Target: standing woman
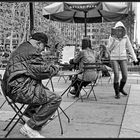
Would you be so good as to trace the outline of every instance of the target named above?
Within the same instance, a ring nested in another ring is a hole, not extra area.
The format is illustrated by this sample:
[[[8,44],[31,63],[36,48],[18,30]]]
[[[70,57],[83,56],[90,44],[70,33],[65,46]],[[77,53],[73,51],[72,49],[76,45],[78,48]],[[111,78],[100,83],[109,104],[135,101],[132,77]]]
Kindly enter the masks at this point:
[[[137,62],[136,54],[135,54],[131,43],[129,39],[127,34],[126,33],[126,29],[123,23],[119,21],[119,22],[116,23],[114,28],[113,28],[116,33],[110,36],[107,48],[110,53],[110,57],[112,68],[114,72],[114,81],[113,85],[115,92],[115,98],[118,99],[120,98],[120,92],[124,95],[126,96],[127,94],[123,89],[126,83],[127,79],[127,53],[126,48],[130,52],[134,61]],[[119,66],[120,68],[122,77],[119,84]]]

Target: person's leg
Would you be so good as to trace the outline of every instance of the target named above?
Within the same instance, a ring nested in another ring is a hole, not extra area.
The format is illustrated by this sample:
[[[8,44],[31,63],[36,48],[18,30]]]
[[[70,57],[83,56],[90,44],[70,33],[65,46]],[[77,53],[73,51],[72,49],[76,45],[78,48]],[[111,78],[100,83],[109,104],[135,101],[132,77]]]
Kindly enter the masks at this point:
[[[120,98],[119,89],[119,66],[118,61],[114,60],[112,60],[111,63],[114,74],[114,81],[113,85],[115,92],[115,97],[116,99]]]
[[[25,111],[24,115],[29,118],[31,118],[32,117],[35,112],[36,114],[36,109],[40,107],[40,105],[29,105],[28,109]]]
[[[77,96],[75,97],[79,97],[79,95],[82,87],[81,83],[82,85],[82,81],[78,78],[76,79],[74,80],[76,80],[74,84],[73,85],[74,89],[70,91],[71,94]]]
[[[72,81],[75,83],[73,85],[74,89],[69,92],[73,95],[75,95],[75,97],[79,97],[80,92],[83,86],[87,86],[90,82],[83,81],[80,79],[76,77],[76,79],[74,79],[75,81],[76,82]]]
[[[47,102],[46,103],[39,106],[40,107],[36,109],[36,113],[34,113],[32,117],[27,121],[28,126],[35,130],[40,130],[44,124],[48,123],[47,122],[50,118],[55,112],[58,108],[61,102],[61,96],[58,95],[50,91],[46,91],[46,97],[43,98],[47,98]]]
[[[125,89],[123,89],[126,83],[127,79],[127,61],[125,60],[121,60],[120,62],[120,66],[122,77],[122,78],[120,82],[120,86],[119,90],[123,95],[127,95],[127,93],[123,90]]]
[[[79,79],[78,86],[78,88],[75,96],[78,97],[79,97],[80,92],[83,86],[85,87],[90,83],[92,82],[83,81]]]
[[[49,91],[48,89],[42,87],[42,86],[39,88],[41,92],[39,93],[35,93],[35,95],[33,99],[33,103],[34,103],[32,107],[30,107],[30,110],[33,106],[36,107],[33,111],[33,113],[30,119],[21,127],[20,132],[25,135],[32,138],[32,137],[36,137],[37,138],[42,137],[39,133],[39,131],[47,122],[55,112],[58,108],[61,102],[61,96],[58,95],[53,92]],[[37,91],[39,92],[38,89]]]
[[[73,88],[74,89],[70,90],[70,92],[73,96],[74,95],[76,94],[76,91],[78,87],[78,77],[76,75],[75,77],[73,77],[71,82],[73,83],[71,83]]]
[[[48,88],[44,87],[44,86],[40,81],[36,81],[30,78],[31,77],[22,76],[10,82],[9,83],[9,90],[11,87],[11,96],[9,96],[14,102],[28,104],[29,106],[32,105],[32,107],[29,107],[30,112],[32,116],[29,119],[25,124],[20,130],[21,133],[28,136],[29,137],[35,137],[37,138],[42,137],[37,130],[41,129],[44,124],[45,126],[45,124],[55,112],[58,108],[61,102],[61,96],[58,95],[53,92],[51,92]],[[35,107],[35,109],[32,108]]]

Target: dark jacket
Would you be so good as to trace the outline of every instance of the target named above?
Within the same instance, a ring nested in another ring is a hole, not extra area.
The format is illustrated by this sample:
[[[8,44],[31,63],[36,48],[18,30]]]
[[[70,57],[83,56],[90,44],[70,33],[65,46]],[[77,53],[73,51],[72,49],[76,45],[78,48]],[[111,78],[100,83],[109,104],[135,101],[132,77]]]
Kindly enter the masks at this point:
[[[17,102],[22,103],[39,103],[41,102],[42,104],[47,102],[45,97],[47,93],[48,92],[52,92],[43,86],[42,81],[43,79],[47,79],[48,78],[52,75],[56,75],[58,71],[58,68],[55,66],[50,64],[46,64],[42,56],[37,50],[36,48],[32,46],[29,42],[24,42],[26,43],[21,44],[11,55],[4,74],[2,82],[2,88],[4,93],[12,99]]]

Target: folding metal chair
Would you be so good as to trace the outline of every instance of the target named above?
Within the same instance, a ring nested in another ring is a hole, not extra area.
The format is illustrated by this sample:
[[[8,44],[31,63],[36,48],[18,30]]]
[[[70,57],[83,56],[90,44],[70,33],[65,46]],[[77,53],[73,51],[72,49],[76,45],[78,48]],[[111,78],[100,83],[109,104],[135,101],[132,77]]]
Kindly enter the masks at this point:
[[[80,71],[78,70],[77,71],[70,71],[69,73],[63,75],[71,76],[72,78],[71,78],[72,81],[71,81],[71,84],[65,89],[65,91],[60,95],[63,96],[67,92],[67,97],[69,92],[70,92],[72,86],[74,85],[75,82],[76,82],[76,80],[72,80],[74,77],[77,76],[78,74],[80,74]],[[67,91],[68,91],[68,92]]]
[[[52,90],[54,93],[54,88],[52,80],[53,75],[52,77],[51,75],[47,82],[46,86],[46,88],[50,81]],[[61,120],[59,110],[57,109],[58,116],[60,124],[61,130],[61,134],[63,134],[63,129]],[[66,117],[68,120],[68,124],[70,121],[70,119],[63,109],[59,106],[59,108]]]
[[[67,81],[71,79],[70,77],[72,76],[70,75],[71,76],[67,75],[62,74],[68,71],[70,71],[70,69],[72,70],[71,71],[75,70],[73,69],[69,68],[72,66],[69,64],[65,65],[64,63],[62,67],[62,65],[61,63],[59,67],[60,67],[59,73],[63,73],[59,75],[58,83],[62,77],[63,78],[66,84],[67,82]]]
[[[16,103],[13,101],[7,96],[6,96],[4,92],[3,93],[3,94],[6,100],[5,99],[5,103],[7,100],[8,103],[14,111],[15,113],[15,114],[12,118],[11,120],[6,126],[3,130],[6,131],[8,127],[14,122],[13,126],[12,124],[12,126],[8,131],[5,136],[5,139],[7,137],[16,125],[19,121],[20,120],[22,120],[23,123],[25,123],[25,119],[24,121],[23,116],[25,112],[29,107],[31,105],[24,104],[20,104],[20,107],[18,107],[18,104],[20,103]],[[14,121],[17,116],[18,116],[18,118],[15,122]],[[22,110],[23,109],[25,110]]]
[[[67,75],[67,77],[65,76],[59,76],[58,83],[62,77],[63,78],[65,82],[66,84],[69,78]]]
[[[85,82],[90,82],[87,86],[91,87],[90,88],[89,92],[86,91],[84,86],[83,88],[82,86],[82,89],[80,90],[84,90],[87,96],[87,99],[91,93],[92,92],[94,96],[96,102],[97,100],[97,98],[94,91],[94,87],[96,86],[98,79],[100,75],[100,72],[102,68],[102,65],[99,63],[84,63],[83,70],[83,74],[82,79],[77,91],[78,93],[80,86],[81,86],[84,81],[85,83],[84,78],[84,73],[88,70],[95,70],[97,73],[97,75],[95,79],[91,81],[87,81]],[[80,96],[82,103],[83,101],[83,97],[82,99],[81,91],[79,95]]]
[[[18,118],[13,125],[6,134],[5,137],[6,138],[10,133],[19,121],[22,120],[22,123],[25,124],[25,120],[23,118],[24,115],[27,110],[30,106],[32,104],[26,104],[16,103],[13,101],[3,92],[3,94],[5,98],[5,100],[2,104],[0,108],[1,109],[3,105],[7,102],[11,107],[14,111],[15,113],[15,114],[12,118],[11,120],[6,126],[3,130],[6,131],[9,126],[10,126],[12,122],[14,122],[15,119],[18,115]],[[63,134],[62,122],[61,121],[59,110],[57,108],[58,117],[60,125],[61,130],[61,134]],[[59,108],[65,115],[68,119],[68,122],[70,122],[70,119],[61,107],[59,105]],[[18,105],[21,105],[21,107],[18,107]],[[25,110],[22,110],[23,109]]]

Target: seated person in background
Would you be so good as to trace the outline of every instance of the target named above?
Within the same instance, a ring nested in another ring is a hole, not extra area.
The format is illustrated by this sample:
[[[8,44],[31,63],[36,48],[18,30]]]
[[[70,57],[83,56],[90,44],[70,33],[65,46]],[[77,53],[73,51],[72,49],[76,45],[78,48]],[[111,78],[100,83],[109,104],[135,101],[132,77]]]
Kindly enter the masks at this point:
[[[46,46],[47,47],[48,40],[47,35],[43,33],[38,32],[33,34],[30,40],[19,45],[19,47],[14,51],[12,53],[8,62],[2,81],[2,87],[3,93],[10,98],[15,102],[20,103],[30,104],[30,106],[26,113],[29,117],[29,120],[21,127],[20,132],[24,135],[28,136],[30,138],[42,138],[45,136],[42,136],[39,132],[42,128],[55,112],[58,108],[61,102],[61,96],[60,96],[53,92],[43,85],[42,80],[44,79],[48,79],[52,74],[52,76],[57,74],[59,69],[56,65],[46,63],[43,58],[42,53],[42,52]]]
[[[79,66],[79,70],[82,71],[83,71],[83,63],[95,63],[96,61],[96,53],[92,50],[91,45],[91,40],[89,38],[85,37],[82,41],[82,50],[76,55],[78,56],[74,56],[76,57],[70,60],[70,64],[77,64],[78,62]],[[83,80],[85,81],[82,81],[82,80],[83,74],[79,74],[78,76],[73,79],[74,80],[76,80],[75,84],[73,86],[74,89],[69,92],[73,95],[75,95],[75,97],[79,97],[80,91],[81,90],[83,86],[87,86],[90,82],[90,81],[95,79],[97,75],[96,71],[92,70],[87,70],[84,74],[84,78]],[[77,91],[78,89],[79,86],[79,91]],[[82,82],[82,84],[80,83]],[[80,85],[81,84],[81,87]]]
[[[100,50],[99,59],[102,61],[108,61],[109,59],[109,54],[106,47],[102,44],[100,46]]]
[[[105,67],[102,71],[102,76],[109,76],[110,75],[107,69],[107,68],[111,67],[110,60],[109,62],[110,57],[109,59],[110,55],[108,52],[106,47],[102,44],[100,46],[100,51],[98,55],[98,60],[99,60],[104,64],[106,68]]]

